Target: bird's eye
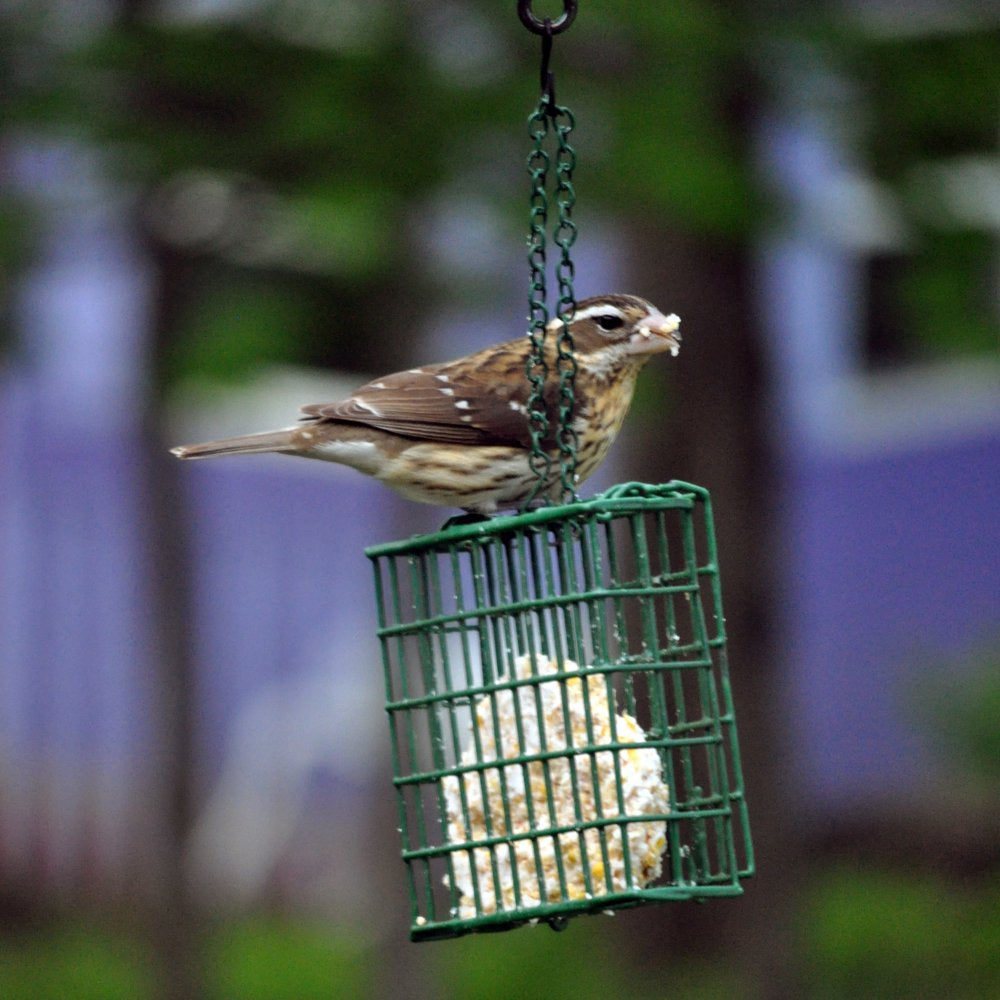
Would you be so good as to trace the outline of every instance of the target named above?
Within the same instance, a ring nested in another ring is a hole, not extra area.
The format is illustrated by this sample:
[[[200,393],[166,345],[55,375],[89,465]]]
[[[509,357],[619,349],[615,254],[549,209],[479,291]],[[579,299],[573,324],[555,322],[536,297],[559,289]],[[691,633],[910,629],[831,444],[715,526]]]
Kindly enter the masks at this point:
[[[625,323],[621,316],[614,314],[604,314],[595,318],[598,325],[602,330],[607,331],[618,329]]]

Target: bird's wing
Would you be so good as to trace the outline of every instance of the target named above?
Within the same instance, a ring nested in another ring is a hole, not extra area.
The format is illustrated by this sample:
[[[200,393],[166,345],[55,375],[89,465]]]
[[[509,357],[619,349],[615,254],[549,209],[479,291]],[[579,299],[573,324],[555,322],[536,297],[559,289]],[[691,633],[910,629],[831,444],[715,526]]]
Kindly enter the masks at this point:
[[[406,437],[449,444],[530,446],[526,410],[529,388],[524,370],[526,349],[520,342],[514,341],[455,362],[429,366],[389,375],[363,386],[338,403],[303,406],[303,419],[340,421],[370,426]]]

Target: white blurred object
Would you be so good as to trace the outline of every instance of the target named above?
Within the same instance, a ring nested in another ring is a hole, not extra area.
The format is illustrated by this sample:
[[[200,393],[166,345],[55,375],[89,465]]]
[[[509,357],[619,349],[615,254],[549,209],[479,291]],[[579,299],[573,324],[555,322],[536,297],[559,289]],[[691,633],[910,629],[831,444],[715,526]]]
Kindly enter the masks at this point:
[[[356,790],[371,783],[373,766],[378,762],[381,742],[379,686],[368,667],[377,661],[374,643],[361,640],[356,649],[337,648],[336,660],[351,667],[338,670],[329,664],[304,675],[297,681],[278,680],[248,699],[232,727],[224,753],[223,766],[196,825],[189,856],[193,881],[206,895],[248,903],[265,890],[288,852],[308,813],[311,783],[318,772]],[[320,854],[336,860],[337,890],[357,900],[368,893],[363,886],[366,871],[363,848],[368,836],[363,817],[352,804],[344,805],[347,829],[354,825],[350,841],[327,830],[329,842]]]

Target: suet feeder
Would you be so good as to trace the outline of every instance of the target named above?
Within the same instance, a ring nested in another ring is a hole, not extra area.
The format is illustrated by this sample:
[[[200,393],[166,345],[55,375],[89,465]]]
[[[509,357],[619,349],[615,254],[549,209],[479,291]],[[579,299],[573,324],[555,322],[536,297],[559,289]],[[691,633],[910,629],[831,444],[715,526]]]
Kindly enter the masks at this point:
[[[541,98],[529,121],[532,142],[528,257],[531,274],[527,420],[537,485],[519,513],[474,523],[449,523],[439,532],[366,549],[373,564],[402,853],[409,878],[413,940],[443,938],[543,921],[561,929],[569,917],[663,902],[739,895],[753,860],[729,679],[715,537],[708,491],[683,482],[619,485],[587,501],[577,498],[576,363],[568,321],[575,308],[571,248],[575,238],[571,112],[557,103],[550,61],[553,36],[571,25],[577,4],[566,0],[561,18],[537,19],[528,0],[518,0],[521,22],[542,39]],[[556,216],[552,240],[559,249],[556,350],[547,354],[546,256],[549,166],[554,163]]]
[[[727,663],[719,577],[709,495],[700,487],[676,481],[664,485],[624,484],[588,500],[565,503],[368,548],[374,571],[402,854],[408,873],[414,940],[441,938],[544,921],[559,929],[570,916],[678,900],[738,895],[753,863]]]

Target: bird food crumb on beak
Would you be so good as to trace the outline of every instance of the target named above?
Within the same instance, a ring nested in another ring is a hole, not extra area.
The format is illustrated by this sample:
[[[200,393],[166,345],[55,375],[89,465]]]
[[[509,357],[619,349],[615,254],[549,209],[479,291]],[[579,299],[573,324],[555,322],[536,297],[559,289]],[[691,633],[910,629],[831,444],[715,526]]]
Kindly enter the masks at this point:
[[[643,324],[633,336],[633,343],[637,343],[641,352],[656,352],[668,350],[674,358],[679,354],[680,344],[682,338],[679,330],[680,320],[675,313],[667,316],[658,315],[651,316],[648,323]]]
[[[665,317],[664,321],[657,330],[659,334],[667,338],[670,344],[670,352],[673,357],[678,356],[682,339],[679,327],[680,325],[680,319],[677,315],[672,313]]]

